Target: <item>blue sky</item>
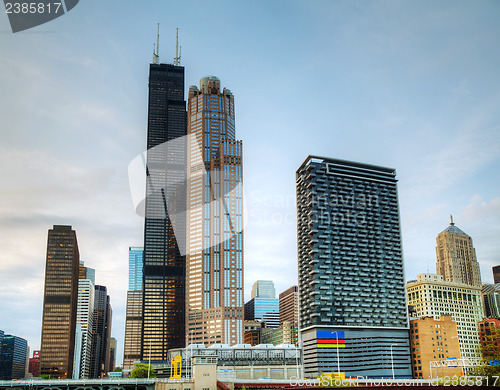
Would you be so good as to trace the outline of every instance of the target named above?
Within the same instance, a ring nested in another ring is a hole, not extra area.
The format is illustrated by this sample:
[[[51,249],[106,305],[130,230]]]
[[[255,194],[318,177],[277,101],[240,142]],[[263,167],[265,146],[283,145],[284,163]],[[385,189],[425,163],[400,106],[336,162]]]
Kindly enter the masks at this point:
[[[172,63],[175,46],[175,30],[178,26],[187,88],[206,75],[216,75],[235,95],[237,137],[244,142],[244,183],[247,207],[245,237],[245,282],[246,298],[255,279],[274,279],[278,293],[296,283],[295,170],[309,154],[344,159],[397,168],[406,277],[411,280],[420,272],[435,271],[435,236],[449,224],[449,215],[453,213],[456,224],[473,238],[484,281],[492,282],[491,267],[500,263],[500,74],[500,4],[496,1],[320,1],[316,0],[230,1],[109,1],[85,0],[63,17],[33,29],[12,34],[5,14],[0,15],[0,180],[0,329],[27,338],[33,350],[39,348],[47,230],[54,224],[71,224],[77,231],[82,261],[96,269],[96,282],[108,286],[114,313],[112,333],[119,341],[117,361],[122,362],[128,258],[128,246],[142,245],[143,221],[134,212],[128,187],[127,168],[130,161],[145,149],[146,135],[148,69],[156,36],[156,23],[160,23],[160,61]]]

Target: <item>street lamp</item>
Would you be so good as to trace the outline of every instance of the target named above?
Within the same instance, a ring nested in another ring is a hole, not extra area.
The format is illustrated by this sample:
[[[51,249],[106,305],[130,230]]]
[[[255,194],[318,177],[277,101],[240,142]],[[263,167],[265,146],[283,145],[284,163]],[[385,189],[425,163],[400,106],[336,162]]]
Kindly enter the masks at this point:
[[[392,374],[393,380],[395,379],[394,366],[393,356],[393,352],[392,347],[399,344],[396,343],[395,344],[391,344],[390,348],[391,354],[391,360],[392,370]]]

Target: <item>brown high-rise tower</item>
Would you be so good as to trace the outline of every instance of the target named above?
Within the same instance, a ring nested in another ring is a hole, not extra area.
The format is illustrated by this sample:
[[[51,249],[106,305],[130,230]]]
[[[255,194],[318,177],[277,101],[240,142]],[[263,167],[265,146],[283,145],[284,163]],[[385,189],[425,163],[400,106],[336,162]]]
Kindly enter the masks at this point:
[[[40,360],[40,368],[41,374],[46,374],[60,378],[72,378],[75,341],[75,335],[77,308],[79,269],[79,254],[76,233],[71,226],[54,225],[48,233],[43,314]]]
[[[440,233],[437,237],[436,255],[437,259],[436,266],[436,273],[443,276],[444,281],[467,284],[473,286],[481,286],[481,278],[479,264],[476,258],[476,254],[471,237],[455,226],[452,216],[450,226]]]
[[[216,343],[234,344],[241,343],[243,339],[243,244],[242,221],[242,143],[235,139],[234,108],[234,95],[226,88],[220,91],[220,80],[212,75],[201,80],[199,89],[195,86],[190,86],[188,105],[187,228],[186,245],[186,337],[188,343],[203,343],[209,345]]]

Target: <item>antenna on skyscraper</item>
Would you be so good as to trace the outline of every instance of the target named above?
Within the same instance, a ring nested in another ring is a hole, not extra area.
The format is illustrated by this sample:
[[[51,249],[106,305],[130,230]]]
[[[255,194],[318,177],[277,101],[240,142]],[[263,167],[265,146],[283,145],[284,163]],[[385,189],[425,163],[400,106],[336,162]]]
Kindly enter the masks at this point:
[[[176,50],[174,60],[174,64],[175,66],[179,66],[180,64],[181,55],[178,44],[178,28],[176,28]]]
[[[452,225],[454,225],[453,219],[453,217],[451,214],[450,216],[450,222],[451,220],[450,225],[454,226]]]
[[[153,53],[153,64],[159,64],[159,24],[158,22],[157,31],[157,39],[156,48]]]

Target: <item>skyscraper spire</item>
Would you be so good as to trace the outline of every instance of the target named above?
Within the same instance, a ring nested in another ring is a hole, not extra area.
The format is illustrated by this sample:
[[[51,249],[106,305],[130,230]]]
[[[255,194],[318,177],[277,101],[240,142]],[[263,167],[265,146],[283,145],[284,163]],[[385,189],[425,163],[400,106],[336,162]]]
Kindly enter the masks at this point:
[[[453,217],[454,216],[450,215],[450,225],[454,226],[455,225],[453,221]]]
[[[180,64],[181,54],[178,43],[178,28],[176,28],[176,50],[174,60],[174,64],[175,66],[179,66]]]
[[[158,22],[157,29],[157,39],[156,46],[154,46],[153,59],[153,64],[159,64],[159,24]]]

